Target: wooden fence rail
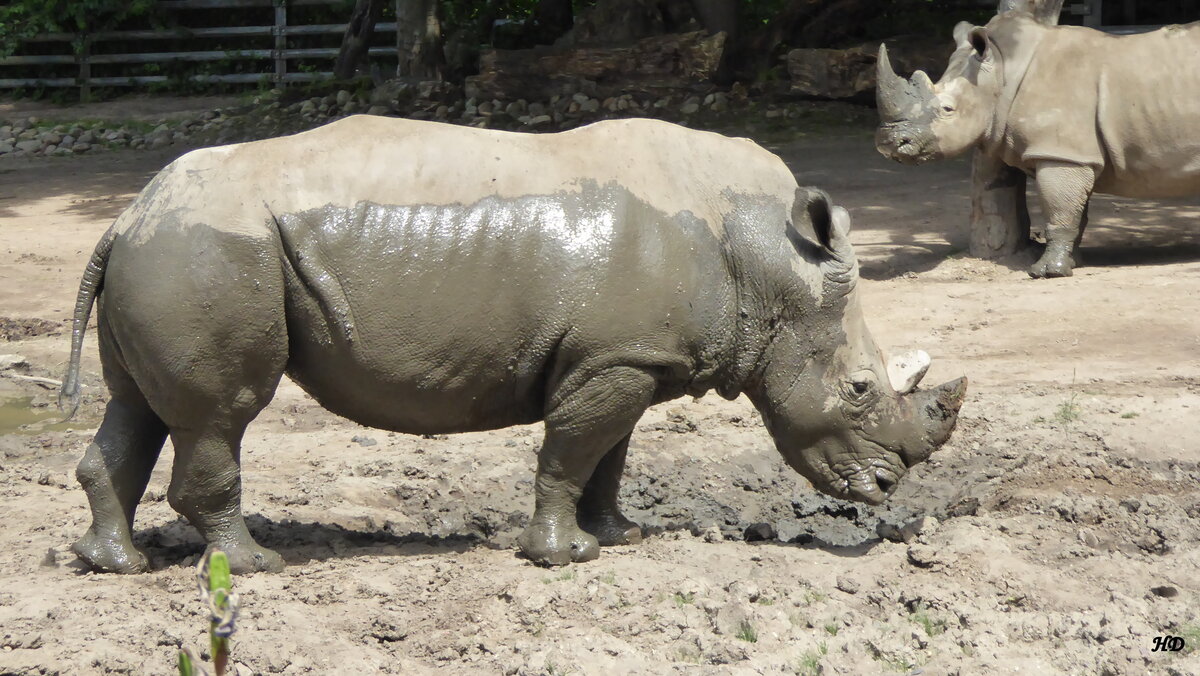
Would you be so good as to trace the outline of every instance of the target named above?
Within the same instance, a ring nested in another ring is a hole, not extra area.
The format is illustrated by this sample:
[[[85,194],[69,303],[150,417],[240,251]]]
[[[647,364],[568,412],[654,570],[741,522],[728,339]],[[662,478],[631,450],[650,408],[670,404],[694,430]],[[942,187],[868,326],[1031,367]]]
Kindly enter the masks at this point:
[[[190,75],[189,80],[202,83],[251,83],[269,81],[278,86],[285,83],[313,81],[332,77],[332,62],[340,50],[335,47],[288,48],[288,38],[298,36],[342,35],[347,24],[288,25],[288,7],[338,5],[337,0],[160,0],[158,6],[164,10],[227,9],[274,7],[274,25],[214,27],[178,27],[153,30],[114,30],[88,34],[56,33],[39,35],[23,41],[29,43],[73,43],[81,46],[73,54],[19,55],[0,58],[0,67],[44,65],[77,65],[79,74],[74,77],[36,77],[0,78],[0,89],[31,87],[80,87],[81,98],[87,100],[92,86],[133,86],[165,82],[171,78],[163,75],[117,76],[92,76],[92,65],[133,64],[151,64],[175,62],[226,62],[256,60],[274,62],[274,72],[198,74]],[[95,44],[105,42],[146,42],[247,37],[274,38],[269,47],[227,50],[173,51],[157,49],[133,53],[92,53]],[[299,59],[330,59],[330,69],[296,71],[288,69],[288,61]],[[395,56],[398,49],[394,46],[369,48],[370,56]],[[380,22],[374,27],[377,33],[396,33],[396,22]]]

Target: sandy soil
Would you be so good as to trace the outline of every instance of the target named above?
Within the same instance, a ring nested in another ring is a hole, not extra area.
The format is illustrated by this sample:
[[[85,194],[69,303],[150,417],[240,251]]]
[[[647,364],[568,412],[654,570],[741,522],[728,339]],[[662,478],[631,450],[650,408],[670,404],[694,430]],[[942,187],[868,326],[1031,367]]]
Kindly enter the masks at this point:
[[[913,471],[887,505],[873,509],[826,499],[784,467],[748,402],[709,398],[672,402],[648,412],[634,437],[623,495],[629,513],[652,533],[641,546],[609,548],[597,562],[549,571],[519,558],[511,544],[529,514],[538,426],[432,439],[364,429],[324,412],[289,382],[251,428],[244,446],[246,510],[257,538],[284,553],[287,571],[236,578],[243,606],[234,652],[238,673],[725,674],[1200,674],[1200,500],[1200,231],[1200,203],[1147,203],[1097,198],[1084,252],[1091,264],[1068,280],[1032,281],[1019,268],[962,258],[968,169],[961,161],[910,169],[884,161],[862,132],[777,146],[803,182],[821,185],[852,212],[869,321],[880,344],[895,349],[924,348],[935,357],[931,383],[967,374],[973,385],[956,437],[932,461]],[[72,470],[98,421],[104,396],[92,332],[85,357],[86,399],[82,420],[70,428],[16,425],[44,413],[53,393],[25,380],[0,377],[0,562],[0,674],[169,673],[181,645],[204,653],[206,625],[192,575],[201,542],[163,500],[172,455],[168,446],[139,513],[137,540],[151,555],[154,572],[129,578],[87,573],[67,550],[90,519]],[[86,256],[109,222],[170,155],[124,152],[82,157],[0,161],[0,341],[0,352],[21,354],[30,364],[5,373],[59,378],[68,353],[65,326]],[[1187,646],[1178,653],[1154,652],[1155,636],[1183,636]],[[767,523],[778,535],[747,543],[746,528]]]

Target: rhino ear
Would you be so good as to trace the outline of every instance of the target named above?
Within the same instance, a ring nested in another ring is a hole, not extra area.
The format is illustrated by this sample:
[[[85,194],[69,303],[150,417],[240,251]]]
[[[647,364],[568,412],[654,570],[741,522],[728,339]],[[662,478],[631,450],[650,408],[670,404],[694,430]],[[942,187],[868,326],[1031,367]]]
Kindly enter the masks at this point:
[[[974,27],[968,35],[967,39],[975,54],[981,60],[985,60],[989,53],[989,39],[987,29],[983,27]]]
[[[792,223],[809,222],[820,246],[830,253],[834,250],[837,237],[835,222],[835,208],[831,203],[829,196],[821,189],[801,187],[796,190],[793,207]]]

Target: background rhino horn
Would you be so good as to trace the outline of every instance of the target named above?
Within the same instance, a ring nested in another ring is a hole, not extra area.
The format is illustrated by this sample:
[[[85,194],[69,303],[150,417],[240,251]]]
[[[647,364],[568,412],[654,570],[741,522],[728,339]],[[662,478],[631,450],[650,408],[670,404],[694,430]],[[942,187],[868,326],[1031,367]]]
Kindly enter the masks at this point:
[[[877,60],[877,87],[876,94],[878,111],[883,120],[890,121],[900,118],[907,106],[904,105],[908,96],[909,83],[894,72],[889,60],[886,45],[880,44]]]

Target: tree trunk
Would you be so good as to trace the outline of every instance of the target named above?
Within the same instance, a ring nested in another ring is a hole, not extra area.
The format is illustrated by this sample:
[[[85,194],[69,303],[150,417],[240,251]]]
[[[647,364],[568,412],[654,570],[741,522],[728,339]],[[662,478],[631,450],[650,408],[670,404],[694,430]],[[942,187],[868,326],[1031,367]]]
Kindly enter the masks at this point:
[[[970,254],[982,258],[995,258],[1015,253],[1029,247],[1030,221],[1026,197],[1026,176],[1020,171],[1002,163],[999,159],[985,155],[982,151],[976,150],[973,157],[971,198],[972,208],[970,223]],[[1000,0],[997,12],[1014,11],[1025,11],[1033,14],[1039,21],[1048,25],[1057,25],[1064,0]]]
[[[1026,200],[1026,174],[1003,163],[1000,159],[986,155],[977,150],[974,155],[972,166],[972,207],[970,231],[970,255],[987,259],[1005,256],[1022,250],[1029,245],[1030,221]]]
[[[1032,14],[1039,22],[1049,25],[1057,25],[1062,10],[1063,0],[1000,0],[996,13],[1002,13],[1008,11],[1024,11]]]
[[[346,80],[353,77],[368,51],[369,41],[375,26],[382,14],[384,0],[358,0],[348,23],[334,68],[334,77],[339,80]]]
[[[755,80],[771,62],[771,58],[781,43],[796,32],[797,27],[838,2],[840,0],[791,0],[767,23],[752,30],[742,31],[735,42],[730,45],[727,61],[728,67],[736,79],[745,80]],[[791,45],[798,47],[815,45]]]
[[[442,76],[443,57],[441,27],[437,12],[438,0],[396,0],[398,62],[397,76],[425,80],[440,80]]]
[[[551,44],[561,36],[571,29],[574,21],[573,4],[572,0],[539,0],[533,11],[529,36],[534,44]]]

